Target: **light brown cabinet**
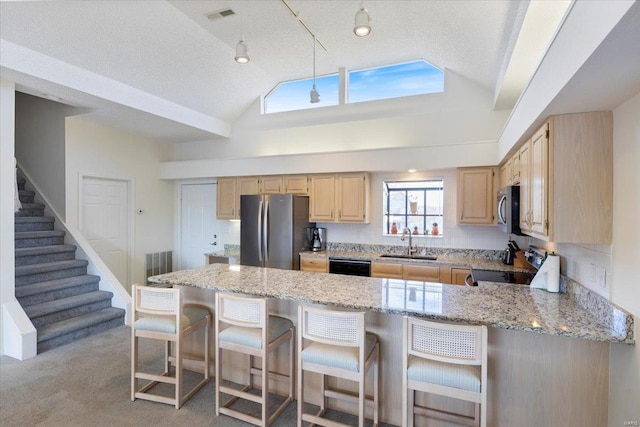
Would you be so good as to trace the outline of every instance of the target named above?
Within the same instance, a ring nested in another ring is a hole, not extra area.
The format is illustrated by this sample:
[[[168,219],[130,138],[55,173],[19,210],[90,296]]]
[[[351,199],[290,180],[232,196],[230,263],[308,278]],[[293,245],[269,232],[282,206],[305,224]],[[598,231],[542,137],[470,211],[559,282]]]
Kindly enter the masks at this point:
[[[367,223],[369,219],[369,175],[365,173],[354,173],[352,174],[322,175],[315,175],[310,177],[310,221],[321,222],[338,222]]]
[[[510,177],[511,177],[509,185],[519,185],[520,181],[520,156],[518,150],[513,155],[510,162],[511,166],[511,173]]]
[[[381,262],[375,261],[371,263],[371,277],[380,278],[388,278],[403,279],[403,264],[399,263],[395,263]]]
[[[474,168],[462,168],[458,169],[457,187],[457,223],[463,225],[490,225],[495,224],[495,217],[494,213],[495,205],[495,195],[497,190],[494,185],[497,167],[476,167]]]
[[[451,277],[448,282],[452,284],[461,285],[466,285],[465,279],[471,272],[469,269],[465,268],[451,267]]]
[[[297,194],[304,195],[308,194],[308,177],[305,175],[284,175],[285,189],[285,194]]]
[[[390,278],[421,281],[436,282],[441,282],[440,265],[408,263],[393,263],[389,262],[373,261],[371,265],[371,277],[382,278]]]
[[[507,185],[511,185],[511,179],[510,175],[511,171],[511,160],[509,160],[501,165],[499,168],[499,183],[500,183],[499,187],[502,188],[506,187]]]
[[[403,279],[408,280],[413,280],[433,282],[440,282],[440,267],[431,265],[408,264],[404,264],[403,269]]]
[[[262,177],[254,176],[249,176],[245,177],[240,177],[218,178],[217,193],[217,219],[240,219],[240,195],[267,194],[280,194],[285,192],[285,176],[266,176]],[[307,180],[307,176],[292,176],[290,181],[292,190],[287,192],[291,194],[306,194]]]
[[[310,221],[323,222],[334,222],[335,195],[335,177],[331,175],[310,176]]]
[[[237,219],[236,186],[236,177],[232,178],[217,178],[217,185],[216,210],[216,219]]]
[[[260,178],[261,193],[266,194],[282,194],[284,189],[283,178],[282,176],[268,176]]]
[[[369,188],[368,175],[363,173],[345,174],[337,175],[336,184],[336,198],[337,222],[353,222],[364,223],[368,222],[368,210]]]
[[[547,120],[520,149],[520,216],[521,228],[525,234],[548,241],[572,243],[610,244],[612,233],[613,149],[613,123],[611,111],[555,115]]]
[[[529,220],[530,210],[530,156],[531,140],[527,140],[519,149],[520,163],[520,217],[519,215],[520,228],[523,233],[527,233],[531,231]]]
[[[239,219],[241,215],[240,198],[241,195],[254,195],[261,194],[260,177],[237,177],[237,192],[235,200],[236,202],[236,219]]]
[[[549,168],[549,123],[545,123],[533,136],[531,140],[529,166],[529,202],[530,206],[529,225],[529,229],[532,234],[540,237],[544,237],[548,236],[548,228],[549,224],[547,216],[548,212]]]
[[[300,259],[300,271],[321,272],[328,272],[328,260],[323,258],[309,257],[301,256]]]
[[[507,186],[516,185],[520,185],[520,155],[518,150],[513,155],[502,164],[499,169],[499,188],[495,189],[496,191],[500,188],[503,188]]]

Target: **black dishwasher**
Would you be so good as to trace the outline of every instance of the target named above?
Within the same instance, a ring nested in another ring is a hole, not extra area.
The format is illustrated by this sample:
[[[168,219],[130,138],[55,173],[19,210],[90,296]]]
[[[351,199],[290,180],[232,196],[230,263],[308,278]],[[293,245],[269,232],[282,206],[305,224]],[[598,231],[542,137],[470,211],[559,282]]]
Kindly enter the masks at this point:
[[[371,269],[371,261],[369,260],[329,257],[329,273],[348,275],[369,277]]]

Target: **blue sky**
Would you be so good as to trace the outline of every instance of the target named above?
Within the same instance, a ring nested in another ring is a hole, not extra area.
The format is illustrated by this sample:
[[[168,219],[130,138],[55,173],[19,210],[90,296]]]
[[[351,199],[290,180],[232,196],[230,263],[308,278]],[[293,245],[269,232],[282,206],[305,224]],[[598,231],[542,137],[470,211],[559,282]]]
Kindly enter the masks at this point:
[[[440,92],[444,91],[444,72],[424,61],[420,60],[411,62],[349,72],[349,93],[348,98],[350,103],[360,102],[379,99],[385,99],[420,94]],[[282,83],[265,98],[265,111],[269,113],[338,105],[338,73],[325,76],[316,77],[316,87],[320,95],[320,103],[311,104],[309,95],[314,79],[308,79],[286,82]]]

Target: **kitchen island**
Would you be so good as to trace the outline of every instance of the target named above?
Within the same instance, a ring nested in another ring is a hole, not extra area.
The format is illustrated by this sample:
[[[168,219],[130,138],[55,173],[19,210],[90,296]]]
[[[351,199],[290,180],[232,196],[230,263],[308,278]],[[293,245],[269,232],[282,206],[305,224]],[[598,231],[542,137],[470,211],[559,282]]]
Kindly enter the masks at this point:
[[[215,264],[199,268],[150,277],[151,282],[184,287],[187,299],[213,306],[214,291],[226,291],[272,298],[271,310],[296,322],[297,303],[319,304],[367,311],[367,327],[381,338],[381,420],[399,425],[401,402],[401,346],[402,315],[407,314],[436,320],[489,325],[489,388],[488,425],[499,426],[575,425],[588,426],[606,425],[607,417],[609,342],[634,342],[630,330],[601,325],[593,314],[583,309],[566,294],[552,294],[525,286],[481,282],[480,286],[472,288],[445,284],[388,279],[379,279],[242,266]],[[430,396],[428,402],[453,411],[471,413],[473,407],[467,403]],[[331,402],[338,409],[349,411],[353,409]],[[311,392],[309,396],[312,402],[319,398]],[[313,379],[308,384],[317,389]]]

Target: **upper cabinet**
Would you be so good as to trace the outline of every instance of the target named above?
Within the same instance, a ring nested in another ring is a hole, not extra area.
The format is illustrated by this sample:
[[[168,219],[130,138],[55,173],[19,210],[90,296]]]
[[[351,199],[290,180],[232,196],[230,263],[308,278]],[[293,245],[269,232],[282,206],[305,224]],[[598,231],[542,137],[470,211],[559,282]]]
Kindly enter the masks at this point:
[[[610,244],[612,233],[613,151],[612,136],[612,113],[608,111],[551,116],[520,149],[520,206],[521,228],[526,234],[548,241],[572,243]]]
[[[457,187],[457,223],[467,225],[491,225],[495,224],[495,217],[494,213],[496,193],[497,189],[495,184],[497,168],[493,167],[475,167],[473,168],[462,168],[458,169]]]
[[[527,234],[531,232],[530,221],[529,223],[530,207],[529,195],[530,193],[530,160],[531,138],[519,148],[520,164],[520,214],[519,216],[520,228],[523,233]]]
[[[217,211],[217,219],[240,219],[240,196],[250,194],[290,194],[309,195],[310,203],[310,221],[323,222],[369,223],[370,179],[368,173],[347,173],[343,174],[329,174],[315,175],[308,177],[304,175],[218,178]]]
[[[217,178],[216,219],[235,219],[238,217],[236,197],[236,184],[237,182],[235,177],[231,178]]]
[[[309,178],[305,175],[284,175],[285,194],[297,194],[304,195],[308,194],[308,184]]]
[[[499,188],[503,188],[507,186],[516,185],[520,185],[520,156],[519,151],[516,151],[511,158],[507,159],[499,168]]]
[[[310,176],[310,221],[321,222],[336,222],[369,223],[369,204],[370,192],[369,175],[365,173],[350,173],[348,174],[324,175]]]
[[[284,193],[283,176],[267,176],[260,179],[261,189],[261,193],[266,194],[280,194]]]
[[[319,175],[317,176],[311,176],[309,180],[310,199],[310,210],[309,208],[310,221],[325,222],[330,222],[334,221],[335,200],[335,177],[332,175]]]

